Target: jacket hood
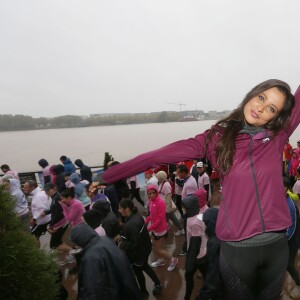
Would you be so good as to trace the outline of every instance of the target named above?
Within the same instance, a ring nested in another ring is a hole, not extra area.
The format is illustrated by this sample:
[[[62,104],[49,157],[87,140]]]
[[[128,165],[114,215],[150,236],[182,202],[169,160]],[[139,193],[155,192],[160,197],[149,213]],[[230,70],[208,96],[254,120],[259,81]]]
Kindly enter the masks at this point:
[[[47,167],[49,165],[46,159],[40,159],[38,162],[39,165],[43,168]]]
[[[83,223],[74,227],[71,232],[71,241],[75,244],[79,246],[83,249],[87,247],[92,241],[97,239],[99,238],[98,234],[87,224]]]
[[[75,184],[81,183],[80,182],[80,178],[78,174],[76,173],[72,173],[70,177],[70,181]]]
[[[149,189],[150,190],[155,190],[155,191],[158,196],[158,189],[156,185],[149,185],[146,190],[148,194]]]
[[[102,219],[101,213],[99,212],[95,209],[92,209],[87,211],[82,215],[86,223],[93,229],[95,229],[100,226]]]
[[[59,175],[63,173],[64,173],[64,169],[63,165],[59,164],[57,166],[56,164],[53,168],[53,172],[54,170],[55,175]],[[51,167],[49,168],[51,169]],[[51,172],[51,170],[49,171]]]
[[[205,189],[201,188],[197,190],[196,190],[193,195],[197,197],[199,205],[199,208],[201,208],[205,206],[206,204],[207,206],[207,191]]]
[[[63,165],[72,164],[72,162],[70,158],[66,158],[63,162]]]
[[[210,208],[206,210],[203,215],[203,220],[206,226],[206,233],[210,238],[210,236],[214,236],[215,234],[217,220],[219,209],[215,208]]]
[[[167,179],[167,175],[166,172],[162,171],[160,171],[155,174],[155,175],[158,180],[160,183]]]
[[[74,164],[80,168],[84,166],[84,164],[81,159],[76,159],[74,163],[76,163]]]
[[[182,204],[186,211],[186,215],[188,218],[199,214],[199,209],[200,211],[198,199],[195,195],[192,195],[187,197],[182,200]]]

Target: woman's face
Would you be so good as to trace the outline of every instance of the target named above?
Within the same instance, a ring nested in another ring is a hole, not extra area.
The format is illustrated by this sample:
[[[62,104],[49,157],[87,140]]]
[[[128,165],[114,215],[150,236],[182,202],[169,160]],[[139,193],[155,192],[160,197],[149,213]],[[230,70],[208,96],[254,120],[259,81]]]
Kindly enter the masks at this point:
[[[148,190],[147,195],[149,200],[154,200],[156,197],[156,191],[154,190],[150,190],[152,189]]]
[[[284,106],[285,100],[285,95],[279,91],[276,87],[272,88],[262,92],[258,95],[248,101],[244,108],[244,113],[245,121],[249,124],[256,127],[261,127],[267,124],[275,118],[276,118]]]

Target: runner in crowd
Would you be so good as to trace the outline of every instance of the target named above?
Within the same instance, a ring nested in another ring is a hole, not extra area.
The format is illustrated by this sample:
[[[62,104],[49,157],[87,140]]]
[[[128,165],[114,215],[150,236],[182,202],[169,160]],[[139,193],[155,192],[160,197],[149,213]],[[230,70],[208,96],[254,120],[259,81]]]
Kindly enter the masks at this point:
[[[60,158],[60,160],[64,167],[64,172],[67,173],[67,172],[74,173],[76,172],[76,168],[74,164],[72,162],[70,158],[64,155],[63,154]]]
[[[61,198],[59,202],[62,207],[65,218],[69,224],[73,227],[76,225],[81,223],[82,221],[81,217],[85,211],[83,204],[77,199],[75,199],[75,192],[74,187],[62,191],[60,194]]]
[[[39,241],[40,237],[46,233],[48,224],[50,224],[51,218],[50,214],[45,216],[44,211],[50,209],[51,201],[48,197],[46,193],[38,187],[37,182],[32,180],[29,180],[24,183],[23,189],[26,195],[32,195],[31,208],[32,218],[30,222],[31,227],[31,233],[35,235],[36,239]]]
[[[72,229],[71,236],[72,242],[83,249],[78,274],[78,300],[96,299],[111,300],[141,300],[141,296],[137,285],[136,280],[127,258],[123,252],[119,249],[113,241],[105,237],[101,237],[89,226],[83,223],[76,226]]]
[[[75,163],[76,166],[80,168],[81,181],[82,180],[87,180],[90,184],[92,181],[92,173],[91,168],[87,166],[83,163],[81,159],[76,159],[74,163]]]
[[[51,199],[51,204],[49,209],[46,209],[42,215],[51,215],[51,220],[47,227],[47,231],[51,234],[50,245],[50,249],[56,249],[62,251],[70,251],[72,248],[62,240],[65,233],[68,228],[68,223],[63,213],[63,209],[59,202],[61,200],[61,196],[57,193],[57,187],[51,182],[46,184],[44,188],[45,192]]]
[[[125,224],[121,233],[121,241],[118,246],[124,251],[130,262],[132,266],[139,284],[140,290],[143,297],[148,296],[149,294],[146,288],[146,284],[145,277],[143,273],[144,272],[150,277],[154,284],[153,295],[159,294],[163,286],[152,268],[148,265],[148,258],[151,252],[152,246],[150,237],[144,220],[139,213],[132,200],[128,199],[123,199],[119,205],[119,210],[121,214],[126,220]]]
[[[167,251],[162,248],[162,244],[166,237],[167,237],[168,227],[166,219],[166,205],[163,199],[159,197],[157,188],[154,184],[147,187],[147,192],[149,207],[149,212],[150,214],[147,218],[145,222],[148,227],[148,231],[152,233],[152,238],[153,254],[157,260],[150,265],[155,268],[165,266],[165,259],[169,260],[169,265],[167,269],[169,271],[173,271],[176,266],[178,262],[177,258],[171,256]],[[147,225],[151,222],[150,226]]]
[[[43,178],[43,185],[45,185],[50,182],[51,182],[51,176],[50,167],[48,161],[45,159],[40,159],[38,162],[39,166],[43,169],[43,174],[42,172]]]
[[[89,210],[89,209],[91,202],[90,198],[88,196],[85,191],[85,187],[88,183],[88,181],[81,181],[79,175],[76,173],[72,173],[70,176],[70,180],[73,185],[74,185],[75,197],[77,199],[82,203],[86,211]]]
[[[166,213],[167,223],[170,219],[177,228],[177,230],[174,235],[178,237],[179,236],[184,234],[183,224],[179,221],[175,213],[176,209],[176,205],[174,203],[172,199],[172,188],[167,178],[167,174],[163,171],[159,171],[156,175],[157,178],[159,183],[158,190],[159,196],[165,201],[166,207]]]

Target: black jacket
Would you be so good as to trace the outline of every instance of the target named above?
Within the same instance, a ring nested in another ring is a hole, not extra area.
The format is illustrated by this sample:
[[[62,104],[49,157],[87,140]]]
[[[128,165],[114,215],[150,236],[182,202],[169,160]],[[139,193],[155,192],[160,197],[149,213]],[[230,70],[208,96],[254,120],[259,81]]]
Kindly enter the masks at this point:
[[[92,173],[90,167],[89,167],[85,165],[84,164],[81,159],[76,159],[74,163],[76,163],[74,164],[80,168],[81,181],[82,180],[86,180],[90,182],[91,184],[92,180]]]
[[[50,214],[51,212],[51,220],[50,225],[52,226],[64,218],[63,210],[61,205],[59,203],[60,199],[60,195],[57,193],[56,193],[52,196],[51,197],[52,201],[49,210],[45,211],[46,214]]]
[[[79,224],[72,229],[71,236],[71,241],[83,249],[81,262],[79,267],[78,278],[78,300],[136,300],[141,298],[137,284],[132,270],[127,258],[121,250],[115,245],[113,241],[106,237],[99,237],[95,231],[86,224]]]
[[[151,251],[152,246],[151,241],[147,227],[142,216],[138,213],[133,213],[126,221],[123,230],[121,234],[122,240],[120,247],[125,253],[129,259],[130,263],[138,265],[144,265],[148,261],[148,257]]]

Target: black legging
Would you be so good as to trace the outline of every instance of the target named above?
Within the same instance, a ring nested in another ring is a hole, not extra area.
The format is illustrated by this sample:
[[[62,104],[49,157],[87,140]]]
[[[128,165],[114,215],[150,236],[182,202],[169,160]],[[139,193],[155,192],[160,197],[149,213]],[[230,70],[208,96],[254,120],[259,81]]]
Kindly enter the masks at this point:
[[[298,246],[297,235],[297,231],[293,236],[288,242],[289,252],[289,258],[288,263],[287,270],[290,274],[293,279],[298,287],[300,284],[300,279],[295,267],[295,259],[297,254]]]
[[[220,266],[221,273],[230,299],[241,300],[250,300],[254,299],[271,300],[277,300],[279,299],[283,284],[289,255],[287,241],[285,237],[284,237],[277,241],[263,246],[241,247],[232,246],[224,242],[221,243]]]
[[[144,265],[140,266],[133,265],[133,269],[135,274],[141,291],[146,291],[146,286],[145,277],[143,273],[143,271],[151,278],[155,285],[161,284],[156,274],[153,269],[149,266],[148,262],[145,262]]]
[[[131,195],[132,199],[135,198],[136,198],[137,201],[143,206],[144,206],[144,202],[141,197],[140,192],[140,188],[136,188],[132,190],[131,191]]]
[[[180,213],[181,217],[183,217],[182,202],[182,196],[177,194],[175,194],[174,197],[175,202],[176,206]]]
[[[193,268],[194,269],[188,270],[185,272],[186,286],[185,300],[190,300],[194,286],[194,275],[197,269],[202,273],[203,278],[205,278],[207,269],[207,258],[205,255],[205,257],[198,259],[197,259]]]

